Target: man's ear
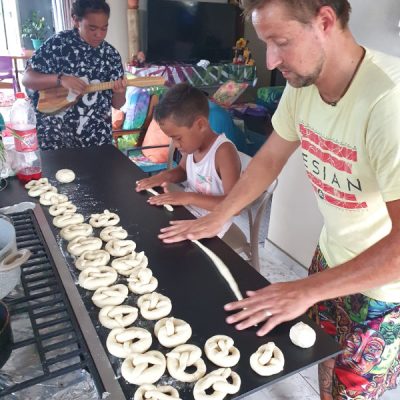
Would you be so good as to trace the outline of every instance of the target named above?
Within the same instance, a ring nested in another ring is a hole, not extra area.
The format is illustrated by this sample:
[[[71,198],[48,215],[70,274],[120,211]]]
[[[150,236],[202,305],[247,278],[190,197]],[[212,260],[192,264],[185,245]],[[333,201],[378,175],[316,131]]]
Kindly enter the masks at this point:
[[[73,23],[73,27],[75,28],[79,28],[79,23],[80,21],[77,16],[73,15],[75,16],[72,16]]]
[[[318,12],[317,17],[318,19],[318,23],[322,31],[327,33],[328,32],[332,30],[332,29],[338,22],[337,16],[334,10],[329,6],[322,6]]]

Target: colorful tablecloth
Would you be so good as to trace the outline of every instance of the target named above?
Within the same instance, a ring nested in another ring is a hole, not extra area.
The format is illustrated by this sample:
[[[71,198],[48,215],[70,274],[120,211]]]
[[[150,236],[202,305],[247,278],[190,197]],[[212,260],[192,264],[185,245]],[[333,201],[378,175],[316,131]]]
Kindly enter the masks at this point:
[[[162,76],[172,84],[174,84],[186,81],[195,86],[209,86],[218,85],[230,80],[237,82],[246,82],[253,86],[257,83],[256,67],[251,65],[231,64],[219,64],[211,65],[205,68],[197,65],[172,65],[164,66],[152,65],[142,68],[127,66],[127,71],[137,76]]]

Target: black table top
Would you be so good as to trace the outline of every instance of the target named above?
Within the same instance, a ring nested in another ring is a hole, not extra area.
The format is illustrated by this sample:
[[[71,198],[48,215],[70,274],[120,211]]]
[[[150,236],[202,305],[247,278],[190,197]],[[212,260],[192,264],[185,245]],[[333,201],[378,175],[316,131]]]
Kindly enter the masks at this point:
[[[50,151],[42,152],[43,175],[73,202],[85,218],[108,209],[121,217],[121,224],[129,233],[128,237],[137,243],[136,251],[144,251],[149,259],[149,266],[160,283],[157,290],[171,299],[173,307],[171,315],[191,323],[193,334],[189,342],[203,349],[206,339],[217,334],[224,334],[232,337],[241,353],[240,363],[233,368],[242,378],[241,390],[231,398],[238,398],[247,395],[338,353],[340,348],[334,341],[305,316],[279,326],[263,338],[257,337],[255,328],[239,332],[224,322],[227,315],[222,306],[235,298],[228,285],[218,272],[210,259],[194,244],[188,241],[175,244],[165,244],[156,237],[160,228],[168,225],[169,220],[194,218],[182,207],[176,207],[172,213],[161,207],[150,206],[146,201],[149,196],[146,192],[139,193],[135,192],[135,181],[147,176],[118,150],[111,145],[93,148]],[[268,284],[266,280],[222,241],[216,238],[201,241],[219,256],[229,268],[239,285],[241,292],[258,289]],[[249,366],[250,355],[261,345],[273,340],[285,354],[285,369],[279,374],[268,377],[258,376]],[[315,345],[309,349],[301,349],[292,344],[289,338],[289,330],[292,325],[301,320],[309,324],[318,332]],[[17,179],[12,178],[4,191],[0,192],[0,207],[11,205],[24,201],[38,201],[28,197],[27,192]],[[109,331],[98,325],[98,310],[90,301],[92,292],[78,288],[103,344]],[[45,214],[73,275],[77,278],[77,271],[73,266],[73,260],[66,251],[66,242],[59,237],[59,229],[54,227],[47,208],[43,206]],[[62,168],[71,168],[78,176],[74,182],[62,185],[55,180],[55,172]],[[123,378],[118,378],[124,390],[130,397],[136,386],[126,384]],[[121,361],[110,355],[110,360],[118,377]],[[181,399],[193,398],[187,387],[180,391]],[[141,326],[146,326],[151,330],[155,323],[143,322]],[[208,362],[207,371],[217,368]],[[135,296],[131,296],[128,303],[134,304]],[[157,339],[154,338],[152,348],[156,347]],[[166,348],[159,347],[165,353]]]

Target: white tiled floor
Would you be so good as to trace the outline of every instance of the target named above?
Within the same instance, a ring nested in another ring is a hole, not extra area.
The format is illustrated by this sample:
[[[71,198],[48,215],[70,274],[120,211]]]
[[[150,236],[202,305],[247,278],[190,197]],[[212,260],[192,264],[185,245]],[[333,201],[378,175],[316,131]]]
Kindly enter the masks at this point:
[[[250,395],[244,399],[248,400],[320,400],[319,394],[317,372],[317,366],[313,366],[295,375],[290,377],[254,394]],[[267,240],[266,247],[260,247],[261,268],[261,272],[270,282],[285,281],[292,280],[304,277],[307,273],[305,269],[269,242]],[[388,392],[380,399],[385,400],[400,400],[400,388],[397,389]]]

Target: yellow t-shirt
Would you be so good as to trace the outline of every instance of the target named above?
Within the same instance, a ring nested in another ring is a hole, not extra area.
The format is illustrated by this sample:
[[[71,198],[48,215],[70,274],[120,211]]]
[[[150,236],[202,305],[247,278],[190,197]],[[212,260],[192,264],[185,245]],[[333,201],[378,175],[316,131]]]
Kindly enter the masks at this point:
[[[272,120],[275,131],[286,140],[293,141],[300,140],[304,165],[315,192],[320,210],[324,218],[324,224],[319,241],[321,250],[329,266],[334,267],[352,259],[390,233],[391,225],[385,202],[400,199],[400,59],[366,49],[366,54],[348,90],[336,106],[327,105],[321,98],[315,85],[298,89],[287,85],[278,108]],[[389,302],[400,302],[400,281],[362,292],[367,296],[379,300]]]

